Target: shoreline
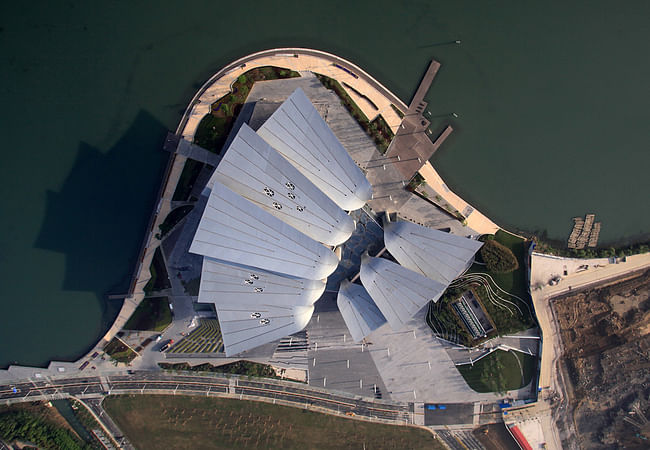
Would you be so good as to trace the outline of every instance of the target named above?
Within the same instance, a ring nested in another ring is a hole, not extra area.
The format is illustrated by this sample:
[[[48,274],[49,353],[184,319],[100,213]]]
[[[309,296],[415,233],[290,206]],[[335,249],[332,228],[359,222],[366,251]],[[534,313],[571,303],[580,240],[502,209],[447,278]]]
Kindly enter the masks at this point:
[[[200,87],[184,111],[175,134],[192,142],[200,120],[208,113],[213,102],[229,92],[232,84],[241,74],[255,68],[273,65],[300,72],[308,71],[324,75],[337,80],[354,99],[360,94],[371,100],[375,107],[366,102],[361,102],[357,105],[371,121],[380,114],[394,131],[398,130],[402,121],[395,108],[408,115],[408,106],[378,81],[355,64],[337,56],[323,51],[300,48],[276,48],[253,53],[238,59],[227,65],[212,76]],[[187,158],[174,152],[170,157],[149,224],[132,281],[130,291],[110,328],[95,344],[92,348],[73,362],[51,361],[47,367],[29,367],[17,365],[0,370],[0,374],[33,374],[47,371],[51,374],[62,374],[61,368],[67,373],[79,373],[78,367],[85,361],[92,361],[94,352],[102,353],[104,347],[120,331],[135,309],[145,297],[143,288],[151,277],[150,268],[154,253],[161,243],[155,236],[155,231],[172,209],[172,198]],[[493,234],[501,228],[448,188],[429,161],[419,170],[426,182],[442,199],[457,209],[464,216],[469,227],[483,234]]]

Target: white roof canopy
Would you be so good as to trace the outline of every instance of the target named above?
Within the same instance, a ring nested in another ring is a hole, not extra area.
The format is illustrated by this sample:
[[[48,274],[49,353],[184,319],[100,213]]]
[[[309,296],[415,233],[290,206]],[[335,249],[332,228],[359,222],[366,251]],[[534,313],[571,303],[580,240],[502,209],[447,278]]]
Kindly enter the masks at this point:
[[[481,242],[404,221],[392,222],[384,219],[384,236],[385,246],[393,257],[403,266],[448,286],[451,282],[465,271],[471,263],[475,254],[482,246]]]
[[[386,322],[385,318],[363,286],[351,283],[345,279],[340,286],[337,301],[337,305],[350,332],[354,341],[359,342],[373,331]]]
[[[223,304],[227,303],[258,304],[269,304],[285,306],[311,305],[317,301],[325,290],[326,283],[321,280],[309,280],[284,276],[254,268],[235,265],[204,257],[203,262],[198,301],[204,303]]]
[[[324,279],[334,271],[338,264],[338,259],[332,251],[321,244],[308,237],[219,183],[215,182],[190,248],[190,252],[213,258],[259,268],[295,277],[316,280]]]
[[[370,257],[366,254],[362,259],[360,271],[360,277],[363,285],[387,320],[393,330],[397,331],[405,325],[420,309],[430,301],[436,302],[446,289],[446,285],[440,283],[383,258]]]
[[[217,304],[216,307],[224,344],[226,356],[231,356],[282,338],[300,331],[305,328],[312,316],[314,308],[313,306],[297,306],[291,307],[285,306],[236,303]]]
[[[225,154],[217,168],[213,178],[266,211],[315,240],[333,246],[343,243],[351,236],[355,228],[354,221],[326,195],[248,126],[243,124]]]
[[[372,196],[372,188],[368,181],[301,89],[297,89],[271,116],[256,132],[290,162],[314,184],[344,210],[355,210],[361,208]]]

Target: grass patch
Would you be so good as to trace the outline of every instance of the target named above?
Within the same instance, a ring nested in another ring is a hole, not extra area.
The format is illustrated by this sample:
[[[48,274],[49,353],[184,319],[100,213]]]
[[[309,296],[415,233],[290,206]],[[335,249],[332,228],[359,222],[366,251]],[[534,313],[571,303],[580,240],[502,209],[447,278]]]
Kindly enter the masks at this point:
[[[194,205],[184,205],[173,210],[168,214],[163,223],[159,225],[160,233],[161,238],[167,234],[170,231],[193,209]]]
[[[191,159],[187,159],[172,198],[173,201],[187,201],[191,193],[193,186],[205,164]]]
[[[171,322],[172,316],[167,297],[152,297],[143,299],[125,325],[123,329],[145,331],[163,331]]]
[[[151,277],[143,289],[146,295],[149,295],[150,293],[170,288],[171,284],[169,280],[167,271],[161,249],[159,247],[155,250],[150,269]]]
[[[153,395],[133,396],[108,396],[104,402],[104,407],[136,448],[143,449],[175,448],[262,449],[308,448],[329,449],[355,449],[364,448],[379,449],[416,448],[443,449],[441,445],[429,431],[411,427],[377,424],[346,419],[294,408],[257,402],[217,398]]]
[[[136,353],[121,341],[114,337],[104,348],[104,350],[113,360],[127,364],[137,357]]]
[[[76,449],[93,448],[88,446],[82,441],[71,431],[65,427],[47,418],[48,414],[44,412],[38,413],[34,413],[30,409],[19,407],[3,407],[0,411],[0,438],[9,443],[15,440],[24,441],[28,441],[37,445],[42,448],[53,448]],[[39,409],[45,409],[41,405]]]
[[[194,139],[194,144],[215,153],[220,153],[220,150],[225,142],[228,135],[227,131],[229,131],[231,123],[228,119],[228,116],[222,117],[217,117],[212,114],[207,114],[200,122],[197,128]],[[228,108],[226,103],[223,108]]]
[[[503,393],[509,390],[513,390],[521,388],[525,386],[530,382],[535,371],[536,357],[518,352],[509,352],[497,350],[472,365],[464,365],[456,367],[470,387],[474,390],[480,393],[494,392]]]
[[[318,78],[325,87],[335,92],[340,99],[342,103],[352,116],[373,140],[377,146],[378,150],[384,155],[394,135],[392,131],[381,115],[379,115],[371,122],[345,90],[338,81],[323,75],[317,74]],[[365,97],[359,92],[358,95]]]
[[[211,105],[211,112],[202,118],[197,128],[194,139],[195,144],[207,150],[217,154],[221,153],[223,146],[242,107],[254,83],[259,81],[300,77],[299,73],[278,67],[268,66],[250,70],[239,76],[232,85],[230,92]]]

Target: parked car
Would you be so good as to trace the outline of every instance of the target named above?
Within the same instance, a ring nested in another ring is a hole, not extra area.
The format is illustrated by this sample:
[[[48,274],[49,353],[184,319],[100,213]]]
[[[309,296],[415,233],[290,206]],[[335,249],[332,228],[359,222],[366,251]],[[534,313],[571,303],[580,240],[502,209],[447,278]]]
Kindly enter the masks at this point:
[[[163,345],[160,349],[159,351],[162,352],[164,352],[170,348],[170,347],[173,343],[174,342],[173,339],[171,339]]]

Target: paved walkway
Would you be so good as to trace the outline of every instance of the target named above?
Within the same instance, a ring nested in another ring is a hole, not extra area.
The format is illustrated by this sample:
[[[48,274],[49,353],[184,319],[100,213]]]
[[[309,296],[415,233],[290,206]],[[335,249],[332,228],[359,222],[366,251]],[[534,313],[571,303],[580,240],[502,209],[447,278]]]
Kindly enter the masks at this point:
[[[210,110],[210,105],[230,91],[232,83],[242,74],[254,68],[268,66],[282,67],[299,72],[306,71],[324,75],[346,84],[354,89],[344,88],[356,102],[370,121],[381,115],[396,134],[402,120],[390,104],[405,113],[409,107],[395,95],[361,68],[340,57],[328,53],[315,50],[295,48],[279,48],[252,54],[231,63],[208,80],[199,91],[186,111],[187,120],[181,123],[178,130],[186,140],[192,141],[199,122]],[[360,97],[358,92],[371,101],[359,101]]]
[[[494,234],[501,228],[450,190],[433,167],[430,162],[426,162],[419,172],[422,176],[430,188],[450,205],[461,213],[466,219],[467,226],[481,234]]]
[[[221,159],[221,156],[195,145],[184,139],[180,139],[176,152],[179,154],[191,159],[216,167],[219,163]]]

